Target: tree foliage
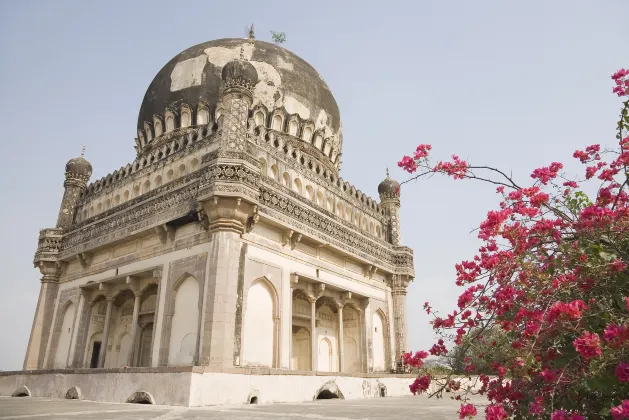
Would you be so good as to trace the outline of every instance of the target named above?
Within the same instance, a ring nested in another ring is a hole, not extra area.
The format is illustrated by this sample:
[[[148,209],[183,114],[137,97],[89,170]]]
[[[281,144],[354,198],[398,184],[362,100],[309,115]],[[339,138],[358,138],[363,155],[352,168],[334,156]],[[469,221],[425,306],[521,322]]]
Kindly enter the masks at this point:
[[[430,354],[440,356],[449,354],[445,343],[453,339],[455,368],[478,381],[478,388],[463,388],[451,377],[437,378],[422,370],[410,388],[413,393],[431,391],[431,395],[441,396],[447,389],[463,402],[459,411],[460,419],[477,416],[478,409],[468,401],[470,394],[480,394],[489,399],[484,418],[491,420],[510,418],[549,418],[553,420],[629,419],[629,233],[629,99],[622,103],[617,129],[617,148],[604,150],[595,144],[573,154],[585,167],[583,176],[568,177],[559,161],[534,170],[529,185],[517,181],[498,168],[474,165],[456,156],[435,164],[430,161],[431,145],[418,145],[413,156],[404,156],[398,165],[410,173],[419,173],[411,179],[442,173],[458,180],[478,180],[494,185],[501,200],[499,208],[489,211],[478,232],[482,245],[473,258],[456,265],[456,284],[466,289],[458,298],[457,309],[444,316],[433,314],[432,326],[441,338],[430,350],[405,355],[406,363],[422,369],[423,361]],[[613,90],[619,97],[629,97],[629,70],[622,69],[611,76],[615,83]],[[594,181],[597,195],[589,197],[582,188]],[[423,306],[431,314],[430,304]]]
[[[286,41],[286,34],[283,32],[270,31],[271,33],[272,39],[275,44],[278,45],[284,44]]]

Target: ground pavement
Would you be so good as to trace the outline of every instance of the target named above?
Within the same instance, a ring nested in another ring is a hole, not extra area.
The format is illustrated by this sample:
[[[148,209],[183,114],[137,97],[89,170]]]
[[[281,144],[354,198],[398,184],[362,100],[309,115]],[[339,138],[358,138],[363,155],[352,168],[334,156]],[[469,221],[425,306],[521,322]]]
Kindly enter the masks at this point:
[[[457,410],[460,404],[449,399],[439,400],[422,396],[400,397],[356,400],[324,400],[311,402],[284,404],[241,405],[194,408],[135,404],[100,403],[88,401],[66,400],[32,397],[0,397],[0,420],[18,419],[53,420],[69,419],[74,420],[122,420],[131,419],[154,420],[235,419],[235,420],[260,419],[301,420],[305,419],[322,420],[395,419],[453,420],[458,419]]]

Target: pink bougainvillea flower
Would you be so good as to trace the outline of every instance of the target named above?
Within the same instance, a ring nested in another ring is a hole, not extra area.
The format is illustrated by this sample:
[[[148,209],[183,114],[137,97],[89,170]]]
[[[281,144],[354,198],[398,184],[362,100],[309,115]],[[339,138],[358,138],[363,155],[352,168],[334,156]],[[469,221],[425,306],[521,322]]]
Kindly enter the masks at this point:
[[[491,404],[493,405],[489,405],[486,409],[486,420],[502,420],[507,418],[508,416],[504,408],[501,404]]]
[[[477,415],[477,411],[476,407],[472,404],[462,404],[458,412],[459,412],[459,419],[471,418]]]
[[[573,344],[575,349],[581,356],[585,361],[589,361],[591,359],[597,357],[601,355],[601,342],[598,334],[592,333],[586,331],[578,338],[574,340]]]
[[[629,419],[629,400],[624,400],[620,405],[611,408],[610,413],[612,416],[614,420],[625,420]]]
[[[629,383],[629,363],[622,362],[616,367],[615,372],[619,382],[624,383]]]

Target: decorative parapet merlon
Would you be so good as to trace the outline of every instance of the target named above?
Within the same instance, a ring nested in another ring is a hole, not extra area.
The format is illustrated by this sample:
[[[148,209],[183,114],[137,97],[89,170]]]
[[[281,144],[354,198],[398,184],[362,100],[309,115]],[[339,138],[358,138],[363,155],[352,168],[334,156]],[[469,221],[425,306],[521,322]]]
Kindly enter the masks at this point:
[[[412,278],[415,276],[414,267],[413,251],[411,248],[404,246],[396,246],[393,250],[393,262],[396,268],[396,273],[398,274],[405,275]]]
[[[57,261],[59,252],[60,250],[63,233],[63,229],[55,228],[40,229],[37,249],[35,254],[33,263],[36,267],[40,265],[41,262],[52,261]]]

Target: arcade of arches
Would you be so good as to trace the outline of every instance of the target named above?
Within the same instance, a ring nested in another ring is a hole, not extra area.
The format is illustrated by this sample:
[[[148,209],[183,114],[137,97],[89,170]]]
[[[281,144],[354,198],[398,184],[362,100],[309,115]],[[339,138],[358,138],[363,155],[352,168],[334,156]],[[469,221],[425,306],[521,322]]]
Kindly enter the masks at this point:
[[[190,366],[199,364],[200,335],[202,304],[202,285],[195,276],[186,273],[167,286],[162,299],[159,275],[143,274],[121,277],[96,284],[89,283],[81,287],[81,298],[78,305],[69,300],[57,309],[56,327],[53,337],[49,367],[60,368],[72,367],[105,368],[165,366]],[[241,336],[242,348],[240,366],[281,367],[280,356],[282,347],[288,352],[290,370],[355,373],[389,371],[391,367],[390,331],[386,314],[381,308],[373,309],[369,298],[329,287],[322,283],[293,274],[291,280],[289,313],[290,325],[287,345],[282,346],[281,329],[281,315],[282,299],[275,285],[265,277],[253,280],[247,287],[243,309]],[[154,339],[159,325],[161,329],[158,340]]]

